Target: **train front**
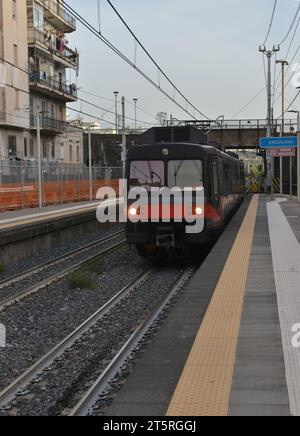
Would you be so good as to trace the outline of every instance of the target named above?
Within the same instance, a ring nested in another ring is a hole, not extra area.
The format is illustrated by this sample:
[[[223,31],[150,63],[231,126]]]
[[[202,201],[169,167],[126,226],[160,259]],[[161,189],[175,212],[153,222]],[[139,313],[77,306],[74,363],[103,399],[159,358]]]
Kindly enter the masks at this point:
[[[178,144],[164,144],[132,147],[129,151],[127,157],[127,202],[126,207],[128,220],[126,226],[126,233],[129,244],[136,246],[140,255],[152,258],[168,257],[179,258],[185,258],[189,257],[195,246],[207,241],[204,230],[205,224],[205,163],[204,154],[200,145]]]

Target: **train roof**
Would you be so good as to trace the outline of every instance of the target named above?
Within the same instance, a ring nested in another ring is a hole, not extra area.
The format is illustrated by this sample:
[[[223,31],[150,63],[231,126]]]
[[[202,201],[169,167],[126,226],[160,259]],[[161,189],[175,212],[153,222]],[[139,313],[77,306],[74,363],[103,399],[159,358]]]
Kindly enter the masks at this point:
[[[162,142],[164,143],[157,143],[138,145],[134,145],[129,148],[128,153],[128,157],[142,158],[147,159],[165,157],[164,153],[164,149],[169,149],[169,157],[184,159],[188,158],[197,151],[204,156],[205,155],[220,155],[224,157],[233,161],[237,161],[241,162],[238,158],[224,152],[211,145],[203,144],[186,143],[182,142],[183,143]]]

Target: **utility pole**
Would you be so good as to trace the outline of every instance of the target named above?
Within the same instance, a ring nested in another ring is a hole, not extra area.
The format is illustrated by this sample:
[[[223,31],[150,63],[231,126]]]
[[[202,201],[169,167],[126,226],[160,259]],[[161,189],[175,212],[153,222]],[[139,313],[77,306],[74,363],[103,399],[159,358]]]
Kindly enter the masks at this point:
[[[282,77],[282,120],[281,133],[281,137],[285,136],[284,135],[285,125],[285,66],[287,66],[290,64],[285,60],[277,60],[276,63],[281,65]],[[280,195],[283,195],[283,159],[284,158],[280,157]],[[292,159],[291,157],[290,160]]]
[[[93,183],[92,164],[92,148],[91,127],[89,127],[88,130],[88,144],[89,162],[89,185],[90,197],[90,201],[93,201]]]
[[[118,126],[118,98],[119,92],[117,91],[114,92],[115,98],[115,122],[116,136],[118,133],[118,129],[119,131]]]
[[[300,202],[300,113],[298,110],[297,117],[297,136],[298,140],[297,155],[297,194],[298,202]]]
[[[38,111],[37,118],[37,140],[38,160],[38,180],[39,200],[39,209],[43,209],[43,202],[42,183],[42,165],[41,146],[41,136],[40,117],[40,111]]]
[[[137,105],[138,99],[136,98],[132,101],[134,101],[135,107],[135,133],[137,133]]]
[[[268,61],[267,87],[267,96],[268,94],[267,101],[267,136],[270,137],[272,136],[272,126],[273,122],[272,117],[272,84],[271,65],[271,61],[272,57],[275,53],[280,51],[280,47],[274,45],[272,50],[267,50],[265,45],[259,47],[260,52],[267,57]],[[268,184],[271,188],[271,198],[274,199],[274,189],[273,185],[274,173],[274,158],[267,158],[268,174],[268,180],[269,178]]]
[[[123,180],[125,180],[126,164],[126,135],[125,116],[125,97],[122,97],[122,169],[123,167],[122,174]]]
[[[297,140],[298,138],[297,145],[298,143],[297,152],[297,198],[299,203],[300,201],[300,111],[292,110],[291,110],[288,112],[297,114]]]

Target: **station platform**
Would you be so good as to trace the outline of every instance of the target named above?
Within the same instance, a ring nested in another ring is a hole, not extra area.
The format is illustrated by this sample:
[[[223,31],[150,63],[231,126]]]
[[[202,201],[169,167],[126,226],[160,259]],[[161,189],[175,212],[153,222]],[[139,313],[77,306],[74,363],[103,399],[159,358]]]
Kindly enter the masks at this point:
[[[91,202],[74,203],[52,206],[48,206],[41,209],[37,208],[33,209],[26,209],[0,213],[0,231],[10,230],[29,225],[36,225],[55,220],[64,219],[69,217],[73,217],[88,213],[95,212],[101,203],[98,201]],[[107,202],[103,202],[103,205],[107,205]]]
[[[131,373],[112,402],[103,412],[107,416],[300,416],[300,219],[300,204],[295,201],[288,201],[281,199],[272,202],[262,195],[253,195],[246,199],[207,258],[180,297],[142,354]]]

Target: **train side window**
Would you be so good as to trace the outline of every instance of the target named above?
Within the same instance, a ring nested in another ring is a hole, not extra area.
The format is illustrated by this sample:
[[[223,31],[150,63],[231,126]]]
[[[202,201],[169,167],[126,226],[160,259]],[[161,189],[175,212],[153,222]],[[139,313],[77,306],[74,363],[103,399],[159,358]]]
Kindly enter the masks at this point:
[[[214,194],[217,199],[218,193],[218,183],[217,166],[215,162],[213,164],[213,176],[214,190]]]

